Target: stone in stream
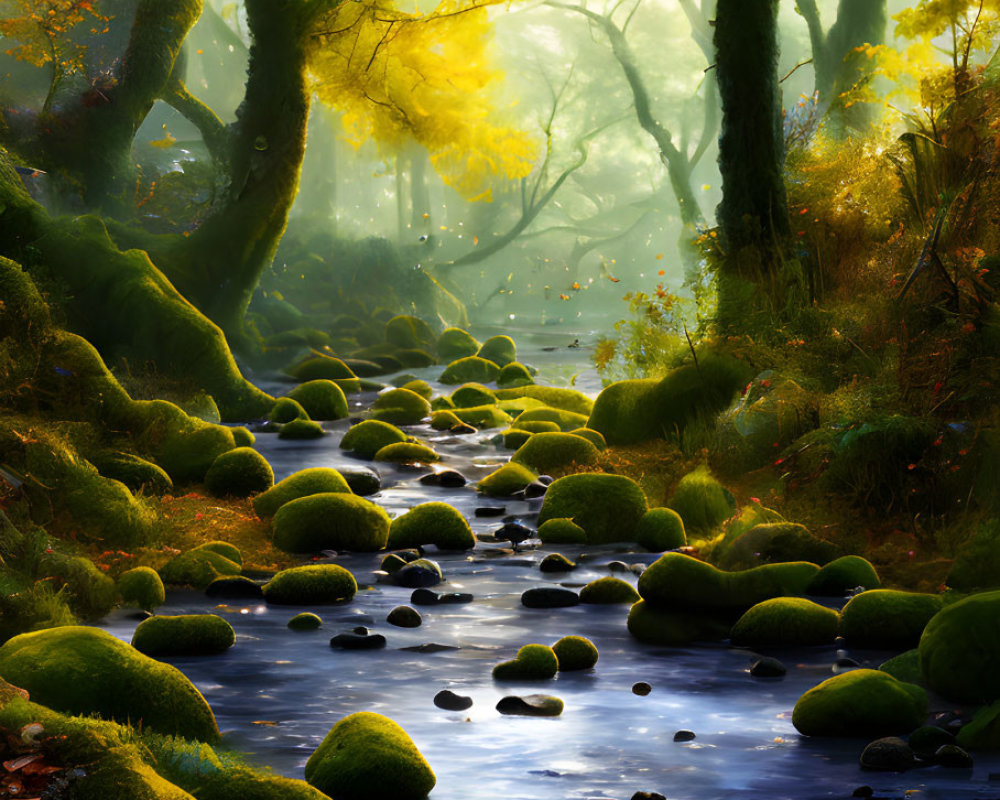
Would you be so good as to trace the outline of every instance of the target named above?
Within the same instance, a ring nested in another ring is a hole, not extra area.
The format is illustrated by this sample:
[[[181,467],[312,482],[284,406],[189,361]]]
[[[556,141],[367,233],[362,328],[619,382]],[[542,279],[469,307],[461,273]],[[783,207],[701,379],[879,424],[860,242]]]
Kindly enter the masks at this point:
[[[506,696],[497,703],[496,710],[503,715],[538,716],[548,717],[553,716],[560,716],[565,705],[562,700],[554,696],[542,694],[533,694],[524,696]]]
[[[533,499],[543,497],[548,489],[547,485],[538,481],[534,481],[526,486],[523,491],[524,499]]]
[[[762,656],[755,659],[750,665],[749,672],[752,677],[763,678],[775,678],[782,677],[786,674],[787,669],[781,661],[772,657]]]
[[[503,516],[506,512],[506,507],[502,506],[480,506],[475,508],[474,515],[478,518]]]
[[[650,684],[646,682],[637,682],[631,687],[631,691],[638,696],[646,696],[650,694],[652,690],[652,688]]]
[[[384,636],[380,634],[363,633],[351,632],[338,634],[330,639],[330,647],[348,650],[363,650],[380,649],[386,647],[386,640]]]
[[[955,744],[944,744],[935,751],[934,756],[935,763],[943,767],[949,768],[966,769],[972,769],[974,765],[973,758],[967,751]]]
[[[571,590],[554,587],[536,587],[522,592],[521,603],[526,607],[543,609],[567,607],[578,605],[580,601],[579,595]]]
[[[576,563],[559,553],[550,553],[543,558],[539,565],[540,571],[546,573],[571,571],[577,567]]]
[[[263,591],[260,585],[254,581],[244,576],[222,576],[213,580],[205,590],[205,594],[209,597],[225,599],[263,599]]]
[[[473,705],[473,701],[471,697],[463,696],[457,694],[449,690],[442,690],[435,695],[433,701],[436,706],[442,709],[450,711],[465,711]]]
[[[447,488],[458,488],[466,485],[467,479],[460,473],[454,470],[445,470],[429,473],[419,478],[419,482],[423,485],[435,486],[439,486]]]
[[[675,742],[685,742],[694,740],[697,736],[693,731],[681,729],[674,733],[673,740]]]
[[[457,424],[456,424],[449,428],[449,432],[458,435],[473,434],[478,433],[478,429],[472,425],[462,422]]]
[[[917,760],[913,751],[905,741],[898,737],[891,736],[881,738],[871,742],[865,747],[860,757],[860,765],[863,769],[881,771],[904,771],[917,765]]]
[[[290,619],[287,624],[288,629],[299,631],[314,630],[322,626],[322,618],[311,612],[301,612]]]
[[[338,470],[354,494],[360,496],[369,496],[378,493],[381,488],[380,474],[373,469],[365,467],[345,467]]]
[[[509,541],[516,553],[518,545],[530,538],[534,537],[536,533],[533,529],[518,522],[507,522],[500,528],[494,532],[494,538],[499,541]]]
[[[395,571],[391,576],[393,582],[397,585],[407,588],[416,588],[433,586],[441,583],[444,579],[440,566],[432,560],[420,558],[413,561]]]
[[[945,729],[935,725],[924,725],[911,732],[908,737],[908,743],[918,756],[924,758],[931,758],[941,746],[948,744],[955,744],[955,736]]]
[[[430,605],[463,604],[472,602],[474,598],[472,594],[466,593],[437,593],[425,588],[417,588],[411,595],[410,602],[415,605],[429,606]]]
[[[422,623],[422,618],[417,610],[408,606],[399,606],[392,609],[386,617],[388,623],[398,627],[411,628],[419,627]]]
[[[403,651],[414,652],[426,654],[430,654],[442,652],[454,651],[461,648],[451,645],[447,645],[431,642],[413,646],[399,648]]]

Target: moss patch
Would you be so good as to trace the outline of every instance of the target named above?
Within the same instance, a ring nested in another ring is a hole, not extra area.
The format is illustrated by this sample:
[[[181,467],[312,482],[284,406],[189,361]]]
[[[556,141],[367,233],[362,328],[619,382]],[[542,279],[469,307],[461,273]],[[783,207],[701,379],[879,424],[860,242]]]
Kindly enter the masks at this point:
[[[278,509],[273,518],[274,544],[282,550],[295,553],[311,553],[326,549],[371,552],[382,549],[386,545],[390,521],[385,511],[374,503],[346,492],[322,492],[286,502]]]
[[[595,544],[633,540],[635,528],[647,510],[645,496],[636,483],[622,476],[597,474],[576,474],[558,479],[548,487],[539,516],[540,525],[550,519],[561,518],[570,518],[586,532],[589,544]]]
[[[185,615],[158,615],[142,621],[134,631],[131,645],[140,652],[155,658],[189,655],[210,655],[223,652],[235,644],[235,633],[229,622],[216,614],[189,614]]]
[[[307,468],[289,476],[253,499],[254,510],[262,518],[271,517],[286,503],[299,498],[322,493],[350,493],[351,490],[347,482],[339,472],[332,468]]]
[[[407,440],[406,434],[391,424],[377,420],[366,420],[353,426],[344,434],[340,445],[342,449],[353,451],[356,455],[369,459],[373,457],[377,451],[386,445],[403,442]]]
[[[231,495],[244,497],[270,489],[274,483],[273,471],[265,458],[251,447],[239,447],[222,454],[215,459],[205,476],[205,485],[207,490],[214,495],[219,496]]]
[[[594,643],[585,637],[577,636],[566,636],[559,639],[552,647],[557,657],[559,671],[573,671],[589,669],[593,668],[597,663],[599,656],[598,650]]]
[[[344,568],[334,564],[318,564],[290,568],[279,572],[267,583],[262,587],[267,603],[301,605],[343,602],[352,599],[357,590],[357,584],[352,574]]]
[[[288,393],[288,397],[299,403],[311,418],[317,420],[334,420],[343,418],[348,415],[348,405],[344,392],[338,384],[330,380],[319,379],[304,382]]]
[[[835,611],[803,598],[777,597],[758,603],[746,611],[735,624],[730,633],[730,639],[733,645],[750,647],[779,646],[785,647],[817,645],[831,643],[837,637],[838,616]]]
[[[392,521],[389,530],[387,547],[391,549],[412,548],[427,545],[434,545],[440,549],[449,550],[466,550],[475,547],[476,540],[466,519],[452,506],[442,502],[430,502],[416,506]]]
[[[558,659],[553,649],[547,646],[538,644],[528,644],[519,649],[514,659],[497,664],[493,669],[492,675],[495,680],[546,680],[555,676],[559,667]]]
[[[539,473],[558,473],[565,472],[579,466],[594,465],[598,459],[598,449],[586,439],[570,434],[554,433],[535,433],[513,454],[511,461],[522,464]]]

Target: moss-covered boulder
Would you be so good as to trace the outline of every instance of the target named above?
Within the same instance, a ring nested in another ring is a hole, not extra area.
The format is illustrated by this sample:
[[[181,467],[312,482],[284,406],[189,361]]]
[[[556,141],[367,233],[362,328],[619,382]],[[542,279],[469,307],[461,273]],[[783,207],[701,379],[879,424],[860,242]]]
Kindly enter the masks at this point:
[[[638,640],[648,644],[673,647],[684,646],[696,641],[718,641],[727,637],[732,623],[728,615],[723,613],[700,612],[693,610],[668,610],[654,606],[643,599],[631,606],[627,620],[627,627],[630,634]]]
[[[511,337],[504,335],[496,335],[485,340],[476,355],[480,358],[490,361],[500,368],[516,361],[516,345]]]
[[[100,452],[90,456],[89,460],[103,477],[122,482],[133,494],[141,492],[154,495],[163,495],[173,490],[173,483],[169,475],[162,468],[150,461],[130,453],[120,452]]]
[[[563,410],[589,417],[595,402],[582,392],[569,388],[534,385],[513,388],[498,388],[496,393],[502,407],[528,410],[544,406]]]
[[[258,516],[262,518],[272,517],[285,503],[307,496],[323,493],[351,493],[351,489],[344,477],[336,469],[318,467],[301,470],[287,477],[253,499],[253,507]]]
[[[305,781],[330,796],[345,800],[423,800],[435,786],[436,778],[431,768],[405,731],[393,721],[382,715],[360,711],[337,722],[307,761],[305,768]]]
[[[983,591],[1000,587],[1000,519],[992,519],[981,524],[971,538],[959,548],[953,565],[945,581],[946,585],[961,592]]]
[[[924,680],[920,668],[919,649],[913,648],[888,659],[879,665],[879,670],[888,673],[898,680],[923,686]]]
[[[476,540],[466,518],[452,506],[442,502],[429,502],[417,506],[391,521],[387,545],[390,549],[413,548],[432,544],[442,550],[466,550],[475,547]]]
[[[229,496],[246,497],[252,494],[264,492],[274,485],[274,475],[269,463],[259,452],[249,447],[240,447],[219,455],[210,467],[205,477],[205,486],[210,493],[219,497]]]
[[[163,582],[159,574],[149,566],[140,566],[123,572],[119,577],[116,583],[124,604],[136,606],[146,611],[151,611],[164,603],[165,599],[165,590]]]
[[[466,331],[455,327],[449,327],[444,330],[439,337],[436,344],[436,351],[440,359],[446,363],[459,359],[477,355],[481,344]]]
[[[289,397],[279,397],[267,415],[267,420],[274,424],[282,425],[296,419],[308,419],[309,415],[300,403]]]
[[[437,380],[441,383],[447,385],[455,385],[473,382],[486,383],[495,381],[499,373],[499,367],[491,361],[475,356],[470,356],[457,359],[449,363]]]
[[[344,435],[340,444],[341,449],[350,450],[355,454],[363,458],[371,459],[381,448],[394,443],[401,443],[407,441],[407,436],[398,428],[387,422],[376,420],[365,420],[351,427]]]
[[[586,439],[569,434],[552,432],[553,433],[535,433],[512,456],[511,461],[522,464],[539,473],[551,473],[564,472],[576,466],[594,465],[599,457],[598,449]]]
[[[313,351],[311,355],[285,370],[288,375],[301,383],[316,380],[332,380],[336,381],[347,380],[357,380],[357,377],[344,361],[338,358]]]
[[[447,410],[453,410],[456,406],[449,396],[445,395],[439,395],[430,400],[432,411]]]
[[[430,404],[426,399],[418,394],[407,389],[395,388],[382,392],[376,399],[372,406],[373,413],[372,418],[395,425],[414,425],[418,424],[431,413]]]
[[[254,445],[256,441],[255,435],[245,427],[240,426],[230,428],[233,436],[234,442],[237,447],[249,447]]]
[[[758,524],[732,541],[718,559],[719,566],[728,570],[745,569],[762,564],[792,561],[807,561],[821,565],[825,564],[833,558],[836,552],[834,545],[816,537],[803,525],[788,522]]]
[[[432,411],[430,424],[433,429],[439,431],[450,430],[458,426],[462,426],[465,424],[451,409],[443,409]]]
[[[526,467],[519,464],[508,462],[493,472],[487,475],[478,482],[476,488],[479,493],[494,497],[510,497],[522,491],[537,478],[536,474]]]
[[[131,643],[134,648],[143,654],[156,658],[190,655],[214,655],[225,651],[235,644],[235,633],[229,622],[216,614],[187,614],[183,615],[158,615],[142,621],[134,631]]]
[[[623,476],[600,474],[576,474],[562,477],[551,484],[546,492],[538,521],[540,525],[550,519],[569,518],[585,530],[590,545],[633,540],[636,527],[647,510],[645,497],[640,487],[632,480]]]
[[[688,531],[708,531],[719,525],[733,514],[735,507],[735,502],[730,492],[722,486],[705,466],[697,468],[683,477],[676,486],[668,503],[682,518]]]
[[[838,625],[838,612],[805,599],[796,597],[776,597],[757,604],[748,609],[737,621],[730,632],[730,641],[736,646],[759,647],[773,646],[788,647],[827,644],[833,642],[837,635]]]
[[[353,575],[347,570],[335,564],[313,564],[286,569],[278,572],[262,587],[265,599],[269,604],[302,605],[345,602],[353,598],[357,590],[357,584]]]
[[[580,636],[564,636],[551,646],[557,657],[559,671],[573,671],[590,669],[596,665],[599,657],[598,649],[591,640]]]
[[[495,680],[546,680],[555,676],[559,668],[559,662],[553,648],[539,644],[528,644],[519,649],[514,659],[497,664],[492,671],[492,675]]]
[[[440,460],[440,455],[428,446],[413,442],[401,442],[387,445],[379,449],[373,456],[373,460],[401,464],[431,464]]]
[[[179,670],[144,655],[107,632],[94,628],[78,626],[66,626],[16,636],[0,647],[0,675],[11,684],[26,689],[35,701],[54,709],[73,714],[94,714],[161,733],[210,742],[218,741],[219,734],[213,713],[201,694]]]
[[[885,649],[904,649],[916,646],[927,624],[942,608],[943,602],[939,595],[883,589],[862,592],[854,597],[842,608],[840,616],[840,634],[846,638],[852,646]]]
[[[921,670],[930,688],[952,701],[983,704],[994,702],[1000,697],[1000,591],[991,591],[970,596],[944,608],[927,623],[919,642]]]
[[[279,439],[301,440],[318,439],[327,434],[320,424],[310,419],[295,419],[282,425],[278,432]]]
[[[866,590],[878,589],[881,584],[878,574],[873,565],[865,558],[855,555],[848,555],[836,559],[824,565],[812,580],[807,588],[807,594],[820,596],[841,597],[849,591],[862,587]]]
[[[586,426],[587,419],[584,415],[558,408],[534,408],[525,411],[518,415],[514,422],[514,426],[523,427],[526,423],[542,421],[552,422],[558,425],[560,430],[565,432]]]
[[[466,408],[457,408],[452,411],[463,423],[480,428],[495,428],[504,427],[511,422],[511,417],[495,405],[488,404]]]
[[[554,573],[571,571],[577,568],[577,564],[565,556],[560,553],[550,553],[543,557],[539,565],[540,571],[544,573]]]
[[[972,719],[962,726],[956,738],[956,744],[968,750],[1000,750],[1000,702],[995,702],[979,709],[974,715]]]
[[[562,431],[558,423],[546,420],[529,420],[512,423],[512,429],[518,430],[530,433],[557,433]]]
[[[400,349],[411,349],[434,348],[438,338],[428,323],[417,317],[410,315],[397,315],[385,322],[384,331],[386,341]]]
[[[385,511],[379,506],[363,498],[344,492],[322,492],[289,501],[279,508],[273,518],[273,539],[276,547],[290,553],[311,553],[326,549],[360,552],[372,552],[382,549],[387,542],[390,520]]]
[[[515,450],[521,447],[534,433],[516,428],[509,428],[501,432],[501,435],[504,448]]]
[[[884,672],[868,669],[858,669],[830,678],[809,690],[799,698],[793,710],[792,723],[799,732],[808,736],[864,737],[869,739],[896,734],[906,734],[923,724],[927,714],[927,697],[923,689],[913,684],[901,682]]]
[[[74,556],[47,548],[53,552],[44,552],[38,559],[35,574],[36,581],[44,581],[48,588],[66,600],[74,613],[83,620],[91,621],[100,619],[107,615],[117,603],[118,595],[114,581],[97,567],[89,558]],[[0,544],[8,544],[11,540],[4,536],[0,540]]]
[[[197,547],[174,557],[159,569],[160,577],[165,584],[184,585],[203,590],[216,578],[229,575],[239,575],[242,569],[240,564],[213,550],[203,547]]]
[[[583,437],[592,443],[599,451],[603,451],[607,449],[607,443],[603,435],[598,431],[585,427],[580,427],[567,431],[574,435]]]
[[[530,385],[534,383],[533,377],[531,371],[524,365],[518,362],[512,362],[502,367],[497,378],[497,385],[501,388],[510,388]]]
[[[315,630],[322,627],[323,622],[321,617],[314,613],[310,612],[300,612],[288,620],[287,627],[292,630],[299,631]]]
[[[485,405],[494,405],[498,402],[496,395],[492,390],[480,383],[471,382],[463,384],[454,390],[450,396],[455,408],[468,408]]]
[[[223,556],[233,563],[242,566],[243,562],[242,554],[237,546],[225,541],[218,540],[207,542],[197,546],[193,551],[208,551],[216,553]]]
[[[419,395],[429,402],[433,396],[434,390],[430,384],[421,379],[413,379],[403,384],[399,387],[415,393]]]
[[[338,384],[330,380],[319,379],[304,382],[288,393],[288,397],[300,404],[311,419],[318,420],[334,420],[343,418],[348,415],[348,404],[344,392]]]
[[[591,581],[580,590],[580,599],[581,603],[600,604],[612,604],[627,603],[631,605],[640,599],[638,591],[630,584],[622,579],[611,576],[607,576]]]
[[[653,552],[660,552],[680,548],[688,545],[683,520],[679,514],[672,509],[660,507],[649,509],[640,520],[635,531],[634,540],[642,546]]]
[[[586,531],[571,519],[567,518],[550,518],[540,525],[537,530],[537,535],[543,544],[586,544],[588,540]]]

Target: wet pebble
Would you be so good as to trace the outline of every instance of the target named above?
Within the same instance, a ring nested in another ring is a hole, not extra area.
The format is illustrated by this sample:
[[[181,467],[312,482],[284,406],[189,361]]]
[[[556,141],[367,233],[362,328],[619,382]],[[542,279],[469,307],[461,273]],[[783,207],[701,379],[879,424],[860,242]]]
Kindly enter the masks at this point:
[[[542,694],[533,694],[525,696],[506,696],[497,703],[496,710],[500,713],[506,715],[537,716],[556,716],[560,715],[564,707],[563,701],[556,697]]]
[[[263,599],[263,592],[261,586],[249,578],[242,576],[223,576],[213,580],[205,590],[205,594],[210,597],[228,599]]]
[[[540,571],[544,573],[561,572],[571,571],[576,568],[576,564],[561,554],[559,553],[550,553],[543,558],[539,565]]]
[[[448,488],[457,488],[467,485],[467,479],[460,473],[454,470],[444,470],[439,472],[430,473],[421,477],[418,481],[424,485],[438,486]]]
[[[781,661],[775,658],[766,656],[762,656],[755,659],[751,664],[749,670],[751,676],[759,678],[773,678],[782,677],[787,673],[787,669]]]
[[[547,490],[548,486],[538,481],[534,481],[527,485],[523,491],[525,499],[532,499],[544,496]]]
[[[431,590],[424,588],[417,588],[411,595],[410,602],[415,605],[420,605],[427,606],[432,605],[463,604],[472,602],[474,599],[473,595],[468,593],[437,593]]]
[[[351,467],[338,469],[341,474],[354,494],[360,496],[370,496],[379,492],[381,488],[381,479],[379,473],[373,469],[365,467]]]
[[[860,764],[863,769],[882,771],[905,771],[915,766],[917,762],[914,752],[905,741],[898,737],[884,737],[869,743],[864,749],[860,757]]]
[[[650,684],[646,682],[636,682],[631,688],[632,693],[638,696],[646,696],[650,694],[652,690],[652,688]]]
[[[696,739],[696,734],[692,731],[684,729],[674,732],[673,741],[678,742],[686,742]]]
[[[954,735],[948,731],[936,725],[924,725],[910,733],[907,740],[910,747],[920,757],[929,758],[933,757],[939,748],[945,745],[956,743]]]
[[[619,560],[615,560],[608,563],[607,566],[608,570],[612,573],[626,573],[630,571],[629,566],[624,562]]]
[[[475,517],[479,518],[496,517],[501,516],[506,513],[506,507],[502,506],[480,506],[475,508],[474,513]]]
[[[553,587],[536,587],[522,592],[521,603],[526,607],[543,609],[567,607],[578,605],[580,601],[579,595],[571,590]]]
[[[362,633],[355,632],[357,629],[355,631],[339,634],[331,638],[330,643],[330,647],[348,650],[365,650],[380,649],[386,647],[386,640],[384,636],[380,634]]]
[[[406,588],[413,588],[435,586],[443,581],[443,575],[439,566],[434,562],[427,559],[419,559],[396,570],[391,576],[393,583]]]
[[[955,744],[944,744],[935,751],[934,756],[935,762],[943,767],[961,769],[972,769],[974,765],[973,757],[967,751]]]
[[[422,623],[422,618],[419,612],[415,609],[409,606],[399,606],[392,609],[386,617],[388,623],[398,627],[409,628],[414,628],[419,627]]]
[[[463,696],[457,694],[449,690],[442,690],[435,695],[433,701],[436,706],[445,710],[452,711],[463,711],[469,708],[473,705],[473,701],[471,697]]]

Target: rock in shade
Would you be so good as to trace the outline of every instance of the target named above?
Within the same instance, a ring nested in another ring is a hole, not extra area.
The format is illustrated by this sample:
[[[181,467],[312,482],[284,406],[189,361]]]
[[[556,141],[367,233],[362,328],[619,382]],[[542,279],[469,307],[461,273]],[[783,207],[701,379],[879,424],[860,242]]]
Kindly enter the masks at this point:
[[[287,624],[287,628],[298,631],[315,630],[322,626],[322,619],[314,613],[308,612],[302,612],[292,617]]]
[[[631,800],[667,800],[664,796],[655,792],[638,791],[632,795]]]
[[[477,428],[467,423],[459,423],[449,428],[449,432],[457,435],[474,434],[478,432]]]
[[[550,553],[543,558],[539,565],[539,570],[546,573],[555,572],[566,572],[575,569],[577,565],[566,557],[559,553]]]
[[[537,716],[556,716],[560,715],[564,707],[563,701],[556,697],[542,694],[533,694],[524,696],[506,696],[497,703],[496,710],[500,713],[506,715]]]
[[[431,560],[421,558],[409,563],[392,574],[392,580],[395,584],[408,588],[416,588],[433,586],[443,582],[443,574],[438,564]]]
[[[424,485],[430,485],[439,486],[447,488],[458,488],[467,485],[467,479],[460,473],[454,470],[441,470],[443,471],[430,473],[421,477],[418,481]]]
[[[339,634],[331,638],[330,643],[330,647],[348,650],[363,650],[380,649],[386,647],[386,639],[382,634],[358,633],[353,632]]]
[[[506,507],[502,506],[481,506],[475,508],[474,514],[476,518],[494,517],[501,516],[506,513]]]
[[[451,645],[447,645],[433,642],[429,642],[414,646],[399,648],[404,651],[421,653],[426,654],[430,654],[442,652],[454,651],[461,648]]]
[[[974,765],[973,758],[967,751],[955,744],[945,744],[938,748],[934,754],[934,759],[936,763],[942,767],[964,769],[972,769]]]
[[[568,607],[578,605],[580,601],[579,595],[571,590],[554,587],[536,587],[522,592],[521,599],[522,605],[529,608],[538,608],[542,609]]]
[[[347,467],[338,470],[354,494],[363,497],[373,495],[379,492],[381,488],[380,474],[373,469],[364,467]]]
[[[955,736],[944,728],[934,725],[924,725],[911,732],[907,739],[909,745],[920,758],[932,758],[941,746],[955,743]]]
[[[547,490],[547,485],[538,481],[534,481],[526,486],[523,491],[525,499],[533,499],[544,496]]]
[[[512,547],[516,550],[517,546],[526,540],[535,536],[536,532],[531,528],[520,523],[516,522],[507,522],[493,534],[497,541],[507,541],[511,543]]]
[[[417,588],[411,595],[410,602],[415,605],[428,606],[432,605],[461,604],[472,602],[474,598],[472,594],[466,593],[437,593],[429,589],[423,588]]]
[[[631,688],[632,693],[638,696],[646,696],[650,694],[652,690],[652,688],[650,684],[646,682],[636,682]]]
[[[225,599],[263,599],[263,591],[260,585],[245,576],[223,576],[213,580],[205,590],[205,594],[210,597]]]
[[[904,771],[917,765],[917,761],[914,752],[905,741],[898,737],[891,736],[874,740],[865,747],[860,757],[860,764],[863,769],[882,771]]]
[[[782,677],[786,674],[787,669],[781,661],[772,657],[763,656],[755,659],[751,664],[749,670],[751,676],[759,678],[775,678]]]
[[[410,628],[414,628],[418,627],[422,624],[422,620],[421,616],[417,610],[408,606],[399,606],[392,609],[387,616],[387,622],[397,627]]]
[[[442,690],[436,694],[433,701],[436,706],[442,709],[450,711],[463,711],[469,708],[474,704],[470,697],[459,695],[449,690]]]
[[[696,734],[692,731],[683,729],[676,732],[673,737],[673,741],[678,742],[685,742],[690,741],[696,738]]]

